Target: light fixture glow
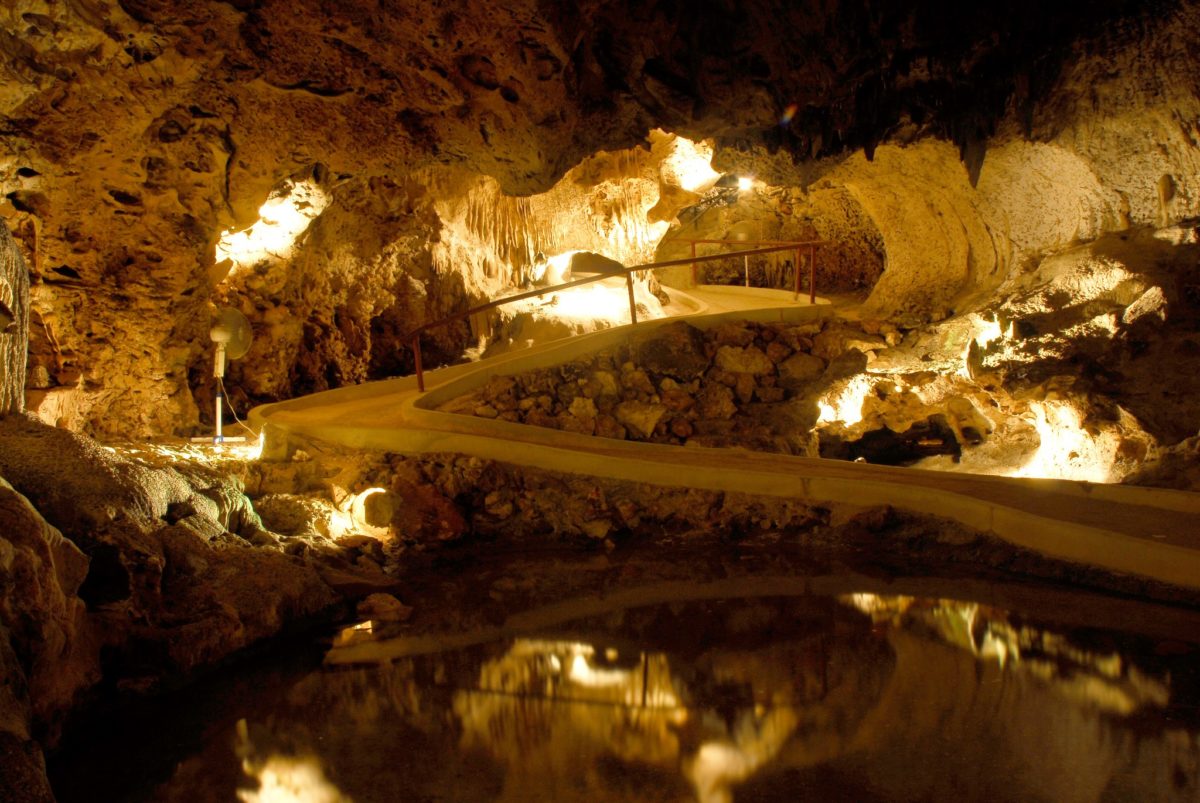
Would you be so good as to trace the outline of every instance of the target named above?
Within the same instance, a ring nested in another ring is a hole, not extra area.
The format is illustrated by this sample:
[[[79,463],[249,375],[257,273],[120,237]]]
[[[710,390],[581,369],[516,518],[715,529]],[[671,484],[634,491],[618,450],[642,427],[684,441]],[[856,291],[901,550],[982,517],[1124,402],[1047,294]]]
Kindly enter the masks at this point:
[[[738,179],[738,187],[739,191],[744,192],[750,191],[754,185],[754,181],[753,177],[741,176]]]
[[[573,257],[581,251],[577,250],[569,250],[549,257],[544,260],[530,266],[529,278],[534,282],[552,286],[570,281],[572,277],[571,267]]]
[[[670,155],[664,160],[661,170],[663,177],[676,183],[680,188],[690,192],[702,192],[711,188],[722,175],[712,168],[713,149],[711,145],[702,141],[698,143],[682,137],[675,137]]]
[[[863,418],[863,402],[871,391],[874,379],[868,375],[860,375],[853,378],[840,388],[836,388],[818,400],[819,417],[818,424],[830,424],[839,423],[848,427],[860,423]]]
[[[584,331],[628,323],[630,319],[628,291],[623,279],[609,279],[601,282],[548,294],[541,297],[513,303],[510,307],[515,311],[528,313],[537,318],[564,320],[581,325]],[[634,292],[639,320],[660,318],[665,316],[661,303],[646,287],[645,282],[634,282]],[[552,256],[548,262],[557,258]]]
[[[1011,476],[1017,477],[1063,479],[1102,483],[1110,481],[1112,461],[1104,440],[1093,437],[1084,427],[1080,413],[1072,404],[1064,402],[1046,401],[1030,403],[1034,426],[1039,437],[1039,446],[1031,459]]]
[[[259,209],[260,219],[245,230],[226,232],[217,243],[215,256],[218,263],[228,260],[232,263],[231,273],[244,269],[270,258],[287,259],[292,255],[295,240],[327,206],[330,199],[320,187],[311,181],[302,181],[293,184],[289,182],[283,189],[272,194]]]
[[[368,510],[369,500],[374,496],[387,493],[386,489],[379,487],[371,487],[357,494],[350,501],[348,512],[354,528],[358,531],[379,539],[386,539],[390,536],[389,526],[371,523],[371,518],[379,518],[379,512]],[[389,506],[383,508],[385,518],[388,517]],[[388,505],[385,498],[383,504]]]
[[[1010,321],[1007,333],[1003,328],[998,317],[994,317],[989,320],[975,313],[970,313],[967,317],[971,330],[962,354],[963,362],[958,371],[959,375],[970,380],[972,375],[970,367],[972,349],[977,348],[981,354],[992,343],[1007,337],[1011,337],[1013,325]]]

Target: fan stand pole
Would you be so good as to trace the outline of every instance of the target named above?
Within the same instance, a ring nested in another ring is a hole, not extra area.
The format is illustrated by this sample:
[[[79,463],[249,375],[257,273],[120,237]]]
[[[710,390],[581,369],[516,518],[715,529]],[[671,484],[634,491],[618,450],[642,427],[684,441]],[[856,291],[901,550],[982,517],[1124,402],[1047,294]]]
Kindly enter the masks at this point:
[[[214,413],[215,433],[210,442],[215,445],[246,441],[245,437],[239,436],[224,437],[223,432],[223,408],[224,398],[222,381],[225,367],[226,345],[224,341],[216,341],[213,376],[216,381],[215,404]],[[209,438],[204,436],[191,438],[193,443],[209,442]]]
[[[223,339],[216,341],[214,360],[215,396],[215,415],[214,419],[215,427],[214,444],[223,444],[223,403],[224,399],[223,392],[223,376],[225,372],[226,343]]]
[[[224,397],[219,385],[218,386],[215,397],[215,434],[213,440],[214,444],[219,444],[224,442],[223,433],[223,403]]]

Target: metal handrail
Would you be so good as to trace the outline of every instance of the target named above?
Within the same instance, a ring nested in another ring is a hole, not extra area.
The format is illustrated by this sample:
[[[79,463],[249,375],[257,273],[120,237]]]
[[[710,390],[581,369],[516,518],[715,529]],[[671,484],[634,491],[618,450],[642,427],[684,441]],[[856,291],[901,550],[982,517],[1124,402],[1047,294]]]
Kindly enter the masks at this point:
[[[606,272],[593,276],[549,287],[516,294],[493,300],[467,310],[456,312],[420,326],[408,334],[412,346],[419,392],[425,391],[419,336],[425,331],[511,303],[593,283],[624,273],[628,292],[632,325],[637,323],[632,274],[637,271],[686,265],[692,265],[694,279],[696,263],[741,256],[749,256],[795,250],[797,255],[796,272],[796,296],[799,294],[799,246],[808,246],[810,250],[810,268],[815,247],[826,244],[822,241],[791,242],[773,246],[729,253],[701,256],[695,256],[695,241],[692,246],[692,257],[624,267],[619,271]],[[813,272],[810,276],[810,303],[815,303],[815,289],[812,285]]]
[[[801,248],[807,248],[809,257],[809,273],[810,303],[815,303],[815,251],[818,246],[830,245],[829,241],[818,240],[798,241],[710,239],[698,238],[676,238],[677,242],[687,242],[691,244],[692,264],[692,284],[699,284],[696,263],[704,260],[696,256],[696,244],[749,245],[762,245],[766,244],[790,246],[796,248],[796,257],[794,275],[794,297],[800,294],[800,278]],[[745,284],[749,288],[749,266],[747,257],[745,263]],[[737,252],[719,256],[726,257],[741,255],[749,252]]]

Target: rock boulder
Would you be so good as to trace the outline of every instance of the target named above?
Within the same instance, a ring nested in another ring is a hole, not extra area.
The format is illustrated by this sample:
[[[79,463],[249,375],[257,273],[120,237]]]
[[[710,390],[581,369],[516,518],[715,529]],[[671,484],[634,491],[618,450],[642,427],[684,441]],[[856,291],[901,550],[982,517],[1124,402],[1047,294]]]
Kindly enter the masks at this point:
[[[655,328],[644,335],[635,334],[631,347],[632,358],[646,371],[671,377],[683,383],[700,377],[709,366],[709,360],[705,353],[703,333],[683,320]]]

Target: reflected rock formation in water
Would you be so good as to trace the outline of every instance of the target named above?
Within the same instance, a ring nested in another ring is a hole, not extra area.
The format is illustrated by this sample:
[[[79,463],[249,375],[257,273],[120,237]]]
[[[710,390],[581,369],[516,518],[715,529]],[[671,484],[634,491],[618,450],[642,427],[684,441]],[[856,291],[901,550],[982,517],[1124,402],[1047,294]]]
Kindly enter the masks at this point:
[[[1004,611],[971,602],[856,594],[669,603],[600,613],[540,632],[468,647],[351,666],[329,665],[286,687],[265,690],[260,707],[185,762],[154,800],[214,800],[221,784],[236,784],[239,799],[258,803],[409,800],[589,801],[876,800],[1195,800],[1200,787],[1195,647],[1151,648],[1132,636],[1103,632],[1062,633],[1036,626]]]
[[[772,760],[798,729],[817,729],[837,741],[862,718],[891,664],[885,647],[861,622],[844,621],[830,599],[811,605],[789,600],[724,606],[719,604],[630,610],[578,628],[580,634],[606,628],[637,634],[631,647],[594,646],[582,643],[517,641],[506,655],[488,662],[480,671],[480,689],[457,693],[454,710],[461,716],[465,743],[482,744],[507,767],[504,800],[553,799],[611,799],[614,780],[683,775],[701,801],[731,800],[730,788]],[[675,799],[681,790],[667,784],[659,788],[659,799]],[[636,644],[667,646],[660,652],[638,652]],[[769,636],[760,640],[752,626],[765,626]],[[571,778],[572,788],[546,787]],[[656,799],[644,788],[637,799]]]

